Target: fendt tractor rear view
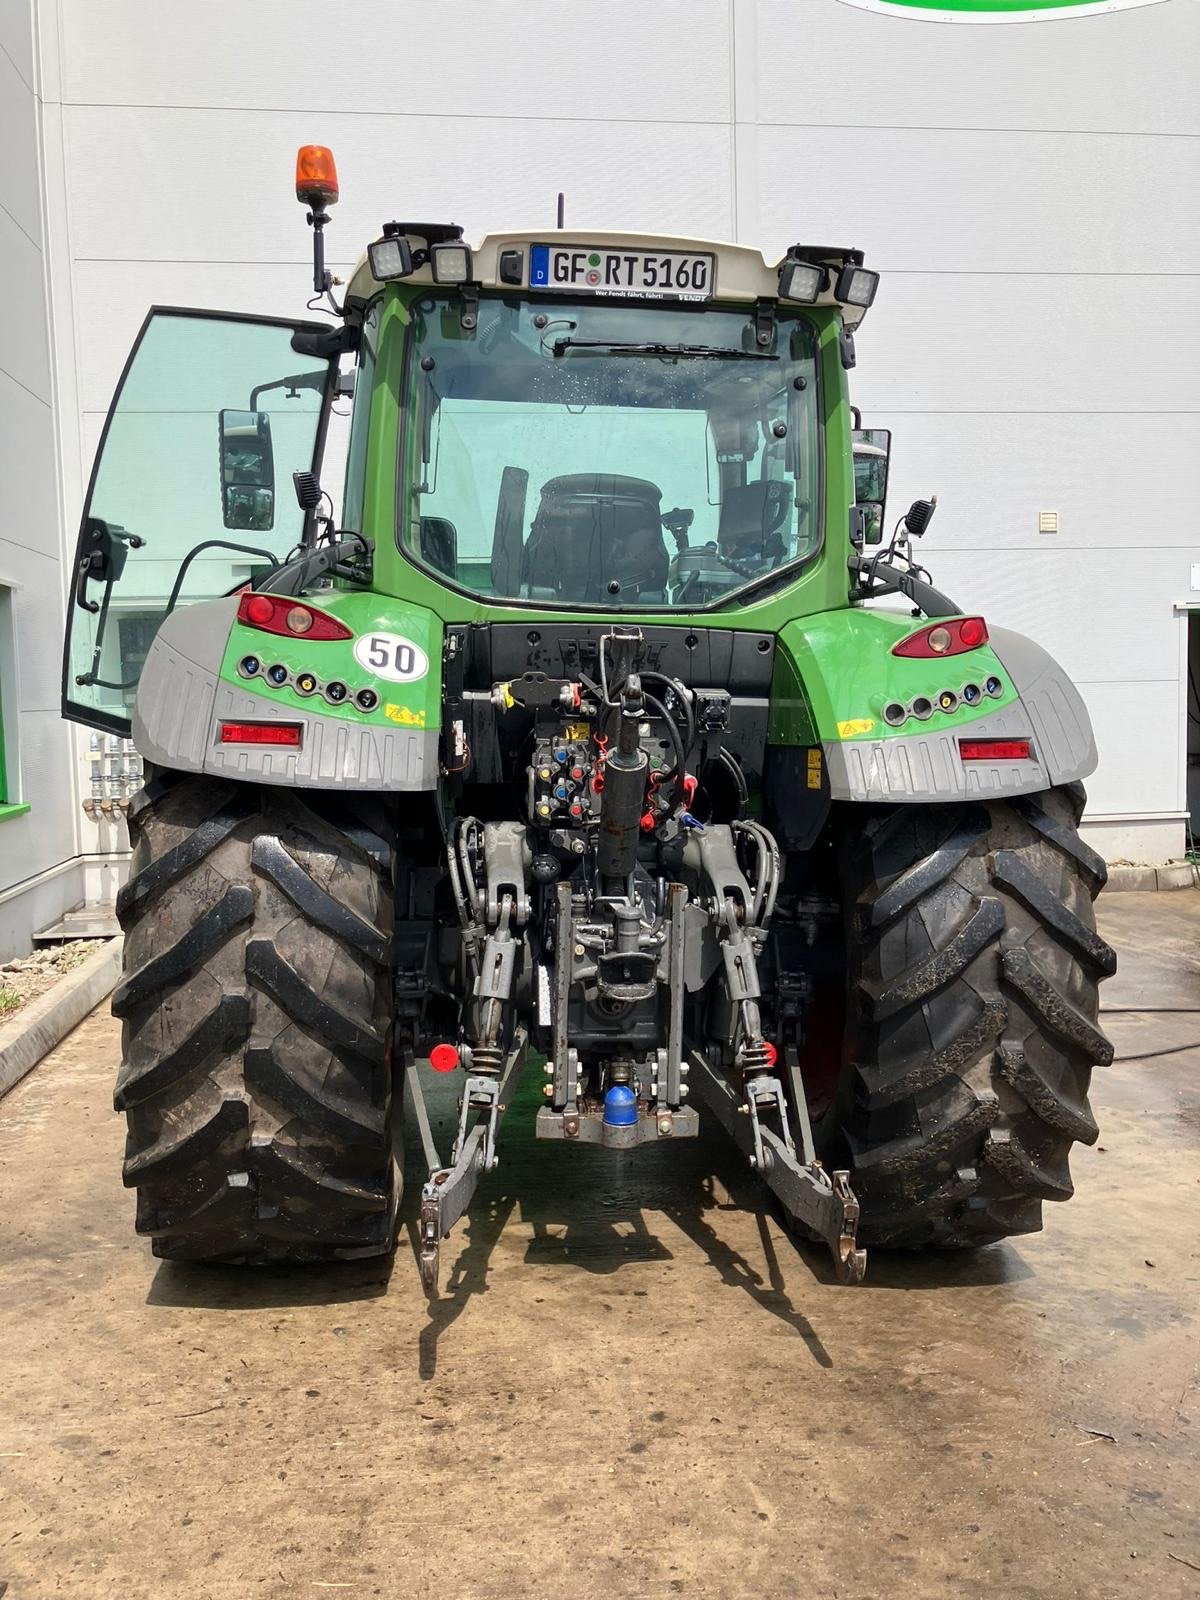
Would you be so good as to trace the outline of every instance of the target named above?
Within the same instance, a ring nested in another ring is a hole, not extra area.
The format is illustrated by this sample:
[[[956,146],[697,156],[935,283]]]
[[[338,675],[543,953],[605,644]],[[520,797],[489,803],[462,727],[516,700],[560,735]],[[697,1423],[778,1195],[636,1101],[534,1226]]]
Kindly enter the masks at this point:
[[[1091,1068],[1112,1056],[1097,1023],[1097,982],[1115,967],[1092,916],[1106,869],[1077,831],[1095,746],[1080,695],[1042,648],[952,604],[913,557],[935,502],[917,501],[884,537],[889,434],[864,428],[847,392],[857,330],[879,284],[858,250],[796,244],[776,266],[743,245],[557,227],[490,235],[470,246],[452,223],[385,223],[337,303],[322,244],[338,182],[328,150],[301,149],[295,185],[313,231],[315,321],[157,307],[146,318],[110,408],[83,515],[63,677],[66,716],[135,739],[148,779],[129,809],[132,873],[119,898],[126,964],[112,1004],[125,1029],[116,1105],[129,1119],[124,1181],[137,1189],[137,1226],[168,1259],[257,1263],[318,1261],[390,1252],[396,1239],[407,1089],[427,1165],[417,1222],[422,1281],[436,1292],[439,1247],[500,1155],[503,1120],[528,1056],[544,1074],[537,1138],[625,1151],[694,1138],[705,1118],[724,1126],[799,1235],[826,1243],[842,1282],[862,1279],[867,1247],[975,1246],[1040,1228],[1042,1202],[1071,1196],[1070,1145],[1098,1136],[1087,1098]],[[456,1075],[459,1109],[453,1147],[439,1153],[426,1100],[432,1072]],[[583,1175],[605,1183],[605,1162],[583,1152]]]

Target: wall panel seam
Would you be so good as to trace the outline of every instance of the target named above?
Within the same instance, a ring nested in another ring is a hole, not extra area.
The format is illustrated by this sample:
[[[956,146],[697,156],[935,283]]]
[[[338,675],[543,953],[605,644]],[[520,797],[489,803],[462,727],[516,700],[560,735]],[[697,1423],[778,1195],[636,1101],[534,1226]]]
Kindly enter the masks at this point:
[[[897,132],[978,134],[1026,137],[1058,136],[1113,139],[1200,140],[1200,131],[1052,127],[980,126],[953,124],[895,124],[810,122],[736,117],[735,105],[729,115],[720,117],[642,116],[635,117],[596,113],[500,113],[463,110],[409,109],[295,105],[286,106],[228,105],[181,102],[95,101],[65,98],[60,103],[66,108],[219,114],[296,116],[302,115],[415,120],[510,122],[581,122],[618,126],[661,125],[688,127],[724,127],[730,124],[785,130],[800,129],[839,132]]]
[[[21,389],[32,398],[48,408],[53,409],[50,400],[38,394],[19,379],[6,366],[0,365],[0,372],[16,386]]]

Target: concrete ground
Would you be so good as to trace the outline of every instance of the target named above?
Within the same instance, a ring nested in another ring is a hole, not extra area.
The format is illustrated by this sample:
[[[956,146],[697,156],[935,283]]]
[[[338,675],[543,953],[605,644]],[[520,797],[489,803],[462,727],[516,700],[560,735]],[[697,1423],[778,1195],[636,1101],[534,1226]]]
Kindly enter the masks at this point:
[[[1104,1004],[1148,1009],[1106,1018],[1121,1058],[1095,1080],[1101,1143],[1076,1155],[1077,1199],[1049,1210],[1047,1232],[968,1257],[873,1258],[862,1289],[834,1285],[821,1253],[793,1246],[717,1132],[677,1150],[628,1155],[533,1146],[536,1072],[506,1126],[502,1165],[444,1261],[444,1299],[428,1309],[405,1237],[395,1262],[264,1273],[158,1264],[132,1232],[133,1197],[120,1186],[121,1124],[110,1108],[119,1029],[100,1009],[0,1105],[0,1586],[9,1599],[218,1600],[304,1596],[517,1597],[796,1596],[810,1587],[825,1600],[997,1596],[1018,1600],[1144,1595],[1169,1600],[1200,1592],[1200,1344],[1200,1016],[1151,1008],[1200,1008],[1200,893],[1108,896],[1100,920],[1123,958]]]

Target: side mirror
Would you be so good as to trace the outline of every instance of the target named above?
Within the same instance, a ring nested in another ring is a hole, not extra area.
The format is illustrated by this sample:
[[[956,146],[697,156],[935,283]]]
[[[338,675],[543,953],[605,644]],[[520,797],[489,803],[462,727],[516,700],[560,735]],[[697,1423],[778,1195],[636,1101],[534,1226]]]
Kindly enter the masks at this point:
[[[257,411],[223,410],[219,413],[220,475],[224,526],[231,529],[261,531],[271,530],[274,518],[274,465],[269,414]]]
[[[865,544],[880,545],[884,536],[884,519],[891,444],[891,430],[855,427],[852,432],[852,443],[855,481],[855,504],[862,509]]]
[[[890,460],[891,430],[855,428],[852,432],[852,442],[856,496],[856,503],[877,502],[881,507],[885,504]]]

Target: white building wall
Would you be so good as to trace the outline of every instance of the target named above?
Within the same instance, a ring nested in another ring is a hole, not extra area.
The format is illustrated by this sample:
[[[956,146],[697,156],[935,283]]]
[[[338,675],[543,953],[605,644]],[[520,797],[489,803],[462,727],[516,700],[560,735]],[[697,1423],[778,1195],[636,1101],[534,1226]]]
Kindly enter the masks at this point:
[[[3,710],[8,804],[0,806],[0,960],[28,950],[31,931],[53,921],[83,897],[72,742],[59,719],[59,680],[64,588],[64,554],[47,291],[46,224],[40,157],[40,114],[34,22],[30,0],[5,0],[0,6],[0,261],[4,266],[0,303],[0,695]]]
[[[1199,459],[1196,96],[1200,13],[1192,0],[1172,0],[1116,13],[989,26],[954,26],[859,9],[838,0],[619,0],[588,8],[531,0],[517,9],[471,0],[446,8],[408,1],[210,0],[165,8],[159,0],[41,0],[51,248],[65,499],[74,520],[109,394],[150,302],[298,313],[306,300],[309,236],[290,188],[296,146],[321,141],[336,150],[344,192],[327,239],[336,272],[392,217],[458,220],[468,231],[552,223],[556,190],[566,190],[569,222],[740,239],[777,253],[794,241],[860,244],[885,280],[861,336],[854,394],[871,424],[894,429],[893,515],[918,494],[940,496],[925,554],[941,587],[999,623],[1028,631],[1061,658],[1089,701],[1102,754],[1088,814],[1107,854],[1157,860],[1183,850],[1185,711],[1180,645],[1191,561],[1200,558],[1186,464]],[[1041,510],[1058,511],[1059,533],[1038,534]]]

